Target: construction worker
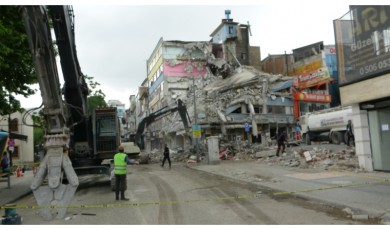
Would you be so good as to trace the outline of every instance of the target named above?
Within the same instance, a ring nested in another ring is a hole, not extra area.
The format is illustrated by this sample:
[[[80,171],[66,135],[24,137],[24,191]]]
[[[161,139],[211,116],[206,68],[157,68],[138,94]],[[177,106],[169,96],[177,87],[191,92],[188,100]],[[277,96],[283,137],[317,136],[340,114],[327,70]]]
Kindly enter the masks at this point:
[[[165,146],[163,154],[163,159],[161,167],[164,167],[164,164],[167,159],[168,161],[170,170],[171,168],[171,164],[170,155],[170,151],[166,143]]]
[[[346,127],[347,133],[347,146],[349,147],[351,146],[350,142],[352,139],[352,145],[354,145],[354,134],[353,125],[351,120],[348,120],[348,123]]]
[[[288,132],[284,131],[278,136],[277,141],[278,148],[277,149],[276,156],[279,156],[280,149],[282,154],[283,154],[285,150],[285,143],[287,139],[287,133]]]
[[[123,146],[119,146],[118,149],[118,153],[115,154],[114,159],[114,171],[116,183],[115,191],[116,195],[116,200],[119,200],[119,190],[121,193],[121,200],[125,200],[128,201],[129,199],[125,197],[124,193],[127,188],[127,181],[126,177],[127,171],[127,164],[139,164],[138,162],[133,160],[129,160],[127,156],[124,152],[124,150]]]

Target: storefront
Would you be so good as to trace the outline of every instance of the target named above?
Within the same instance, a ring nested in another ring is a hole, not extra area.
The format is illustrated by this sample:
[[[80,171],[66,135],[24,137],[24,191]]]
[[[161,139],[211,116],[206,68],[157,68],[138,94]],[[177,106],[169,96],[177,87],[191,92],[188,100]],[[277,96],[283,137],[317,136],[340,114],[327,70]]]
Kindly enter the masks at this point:
[[[389,128],[390,124],[390,48],[390,33],[388,29],[390,25],[390,6],[366,6],[350,6],[350,12],[340,19],[334,21],[337,55],[338,61],[339,77],[341,101],[342,105],[352,105],[352,110],[356,149],[360,167],[368,171],[378,170],[383,171],[390,171],[390,132]],[[377,23],[366,23],[374,21]]]
[[[294,88],[293,92],[294,102],[294,114],[295,118],[299,118],[302,115],[306,113],[324,109],[329,108],[329,104],[331,101],[331,95],[329,95],[328,90],[327,83],[328,83],[334,80],[330,76],[328,71],[326,67],[322,67],[322,68],[302,74],[295,78],[293,84]]]

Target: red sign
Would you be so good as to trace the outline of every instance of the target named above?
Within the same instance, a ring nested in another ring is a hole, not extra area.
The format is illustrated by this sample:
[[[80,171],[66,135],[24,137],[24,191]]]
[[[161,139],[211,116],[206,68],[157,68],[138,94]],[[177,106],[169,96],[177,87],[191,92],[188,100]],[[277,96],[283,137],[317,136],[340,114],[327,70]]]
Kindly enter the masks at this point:
[[[298,93],[294,94],[294,99],[298,101],[302,101],[319,102],[330,103],[331,101],[331,95],[327,94],[313,94],[301,93]]]

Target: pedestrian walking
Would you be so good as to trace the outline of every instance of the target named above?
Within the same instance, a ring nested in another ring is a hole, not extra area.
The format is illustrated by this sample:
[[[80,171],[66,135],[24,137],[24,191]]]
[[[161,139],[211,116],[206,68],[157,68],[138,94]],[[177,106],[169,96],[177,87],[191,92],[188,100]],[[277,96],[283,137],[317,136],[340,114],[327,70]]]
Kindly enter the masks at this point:
[[[118,147],[118,151],[119,152],[114,155],[114,167],[115,181],[116,185],[115,186],[116,200],[119,200],[119,192],[121,192],[121,200],[129,200],[129,199],[125,197],[124,193],[127,188],[127,177],[126,179],[127,171],[127,164],[140,164],[136,161],[128,159],[127,154],[124,153],[124,149],[122,145]]]
[[[163,154],[164,157],[162,163],[161,167],[164,167],[164,164],[167,159],[168,161],[170,170],[171,168],[171,164],[170,155],[170,151],[166,143],[165,146]]]
[[[280,149],[282,154],[285,150],[285,142],[287,139],[287,133],[288,132],[284,131],[278,136],[277,141],[278,148],[277,149],[276,156],[279,156]]]
[[[302,130],[301,126],[299,122],[297,122],[295,126],[296,136],[296,140],[299,141],[301,140],[301,130]]]
[[[352,140],[353,141],[353,145],[354,145],[354,140],[353,125],[351,120],[348,120],[348,123],[346,127],[347,133],[347,145],[350,146],[350,140]]]

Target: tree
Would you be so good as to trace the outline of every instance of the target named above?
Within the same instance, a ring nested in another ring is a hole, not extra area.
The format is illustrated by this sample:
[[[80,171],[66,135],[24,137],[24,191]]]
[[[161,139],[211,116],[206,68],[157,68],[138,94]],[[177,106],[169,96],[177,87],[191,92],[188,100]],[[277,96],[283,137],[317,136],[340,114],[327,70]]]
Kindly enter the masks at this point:
[[[44,128],[46,125],[46,123],[42,116],[40,116],[32,115],[32,119],[34,124],[33,134],[34,140],[34,146],[39,145],[43,143],[44,132]]]
[[[22,111],[20,103],[13,95],[22,95],[25,97],[35,94],[35,91],[29,87],[37,82],[31,52],[29,48],[27,36],[22,17],[17,6],[10,6],[6,5],[0,7],[0,115],[10,114],[17,111]]]
[[[98,107],[107,107],[107,104],[105,100],[105,94],[101,91],[103,90],[99,89],[97,91],[97,87],[101,84],[100,83],[93,81],[93,77],[85,75],[85,79],[88,80],[89,89],[88,98],[88,111],[89,115],[91,115],[94,109]]]

